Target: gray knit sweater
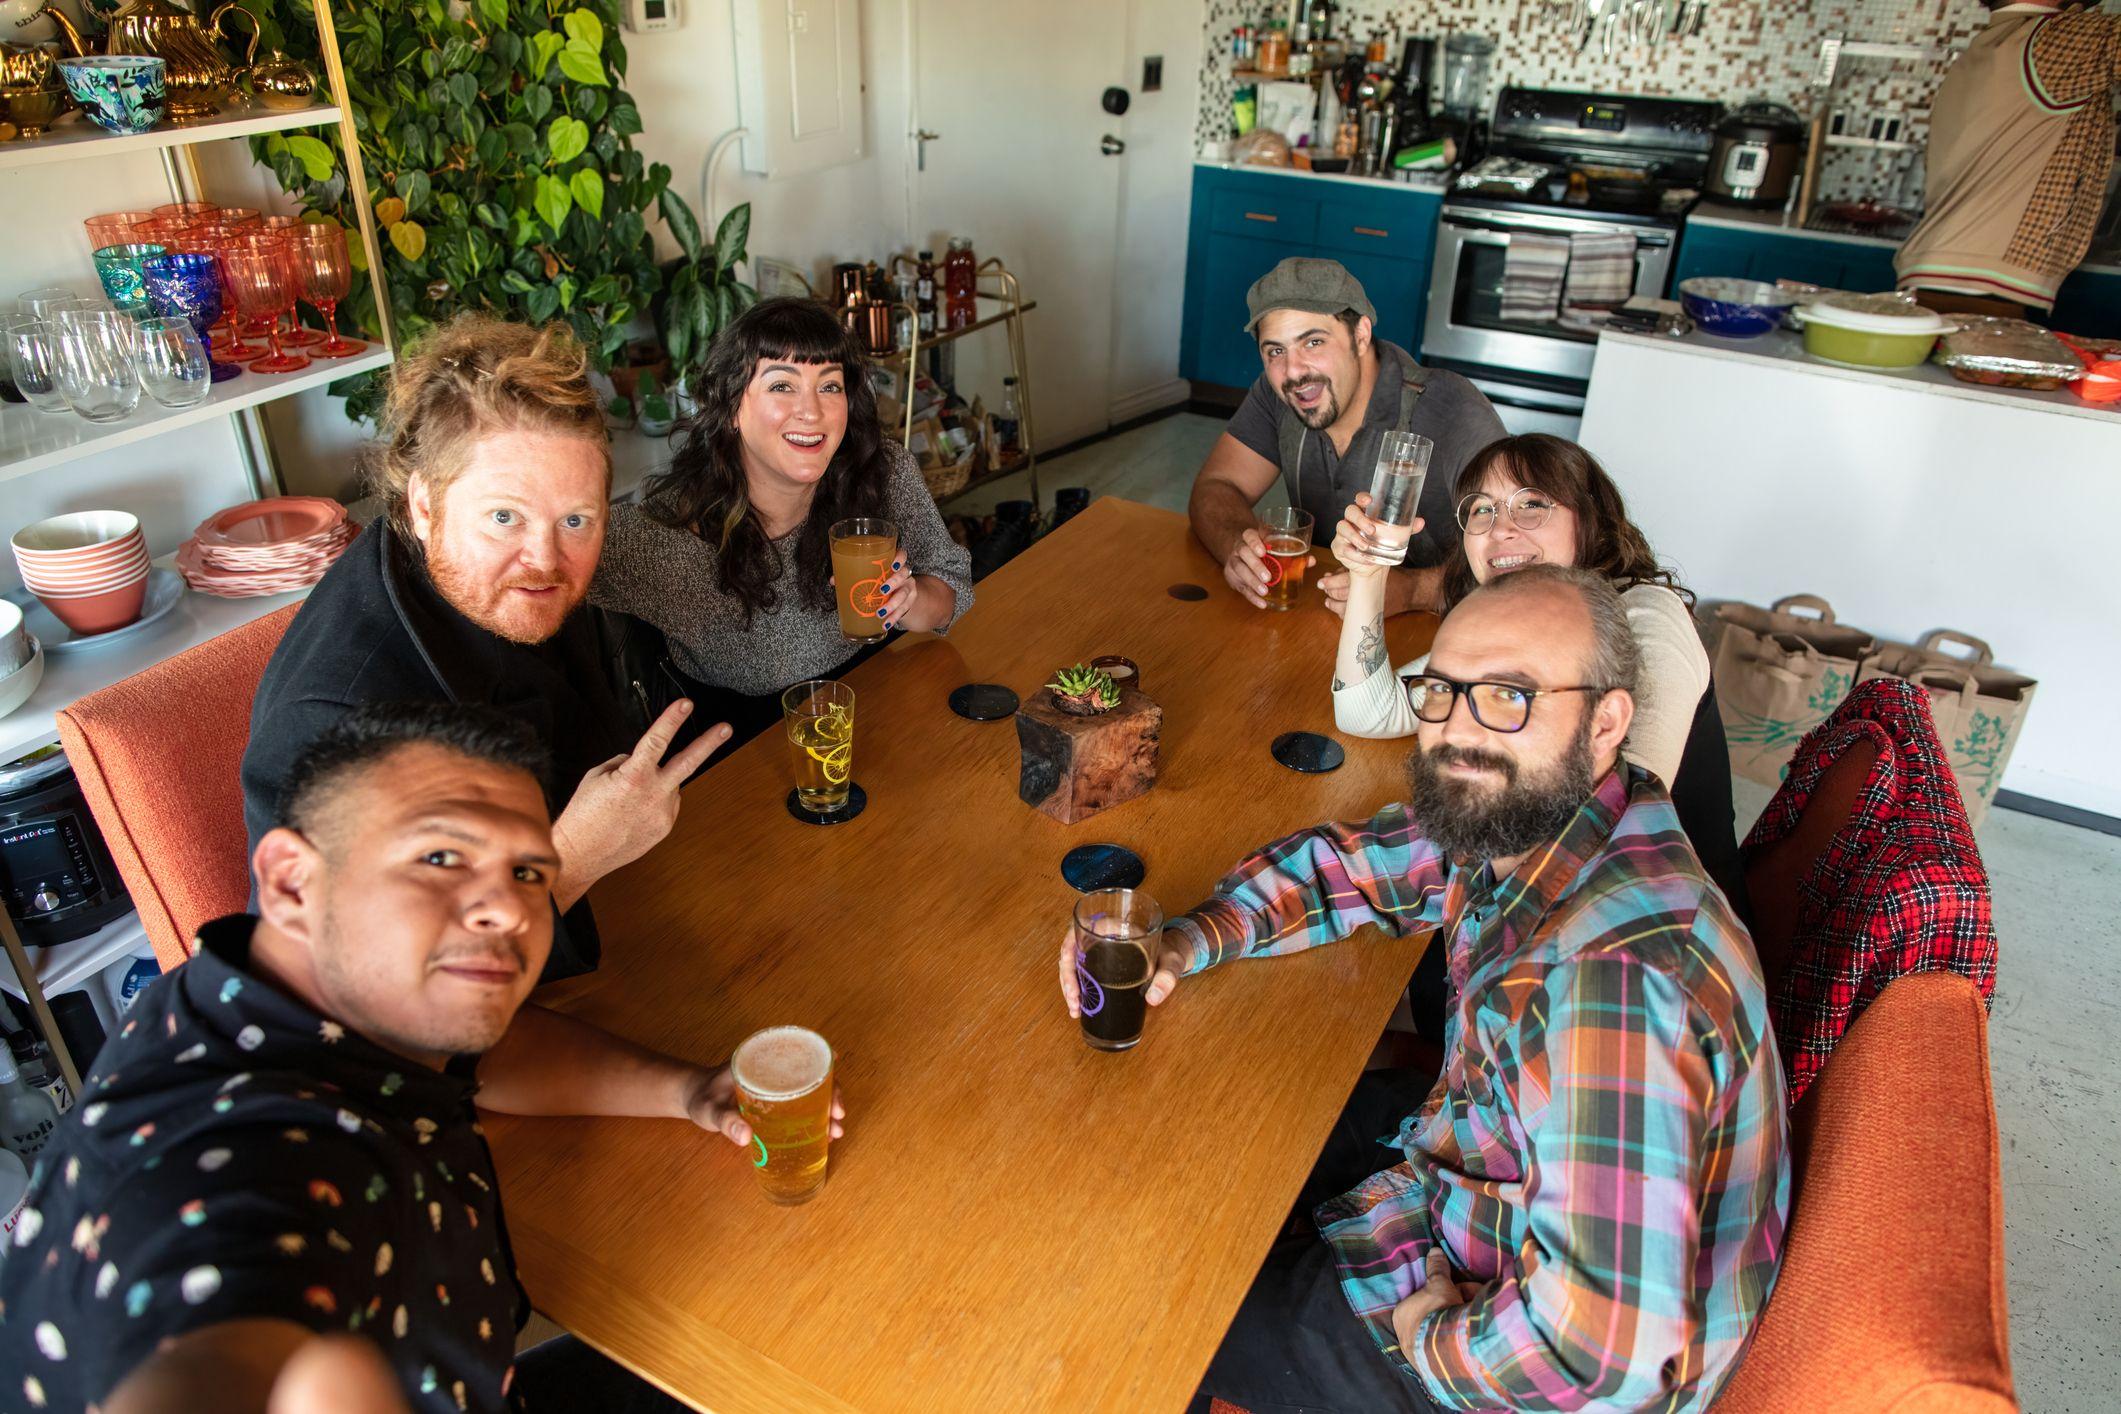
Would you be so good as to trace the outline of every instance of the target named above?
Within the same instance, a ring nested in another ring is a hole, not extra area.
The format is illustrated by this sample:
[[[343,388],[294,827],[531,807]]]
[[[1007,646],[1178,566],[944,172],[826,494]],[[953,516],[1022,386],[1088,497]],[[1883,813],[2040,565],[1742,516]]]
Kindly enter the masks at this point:
[[[835,610],[808,607],[799,592],[794,554],[797,532],[771,542],[780,566],[777,605],[746,622],[742,606],[718,588],[718,550],[699,535],[662,523],[637,505],[614,505],[590,599],[600,607],[631,614],[664,632],[676,668],[703,684],[757,697],[830,672],[859,650],[842,639]],[[896,444],[885,444],[891,462],[885,515],[899,526],[902,553],[913,573],[942,579],[955,592],[955,606],[945,632],[973,602],[969,552],[952,541],[912,457]]]

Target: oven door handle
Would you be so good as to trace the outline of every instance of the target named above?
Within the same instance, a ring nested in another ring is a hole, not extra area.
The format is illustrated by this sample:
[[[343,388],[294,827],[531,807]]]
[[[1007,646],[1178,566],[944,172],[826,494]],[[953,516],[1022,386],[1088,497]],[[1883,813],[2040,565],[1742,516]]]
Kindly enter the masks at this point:
[[[1594,227],[1591,223],[1573,222],[1565,225],[1535,217],[1514,217],[1506,213],[1489,216],[1471,217],[1447,211],[1440,218],[1442,225],[1457,231],[1500,233],[1504,238],[1513,233],[1567,236],[1579,232],[1619,233],[1622,229],[1635,236],[1638,247],[1663,248],[1671,244],[1670,234],[1659,230],[1625,227]],[[1480,239],[1467,235],[1467,243],[1490,244],[1507,244],[1506,240]]]

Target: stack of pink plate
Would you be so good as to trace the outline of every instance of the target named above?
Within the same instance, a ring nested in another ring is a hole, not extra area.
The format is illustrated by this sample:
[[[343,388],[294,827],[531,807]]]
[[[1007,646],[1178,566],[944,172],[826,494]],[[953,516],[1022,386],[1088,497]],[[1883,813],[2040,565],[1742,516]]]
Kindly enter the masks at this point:
[[[103,510],[62,515],[29,525],[11,537],[16,560],[23,582],[67,628],[82,636],[102,633],[127,625],[139,617],[146,593],[150,564],[144,535],[137,517],[121,511]]]
[[[234,598],[277,594],[313,586],[359,532],[339,502],[319,497],[281,497],[240,504],[207,518],[177,552],[175,563],[193,589],[216,596]]]

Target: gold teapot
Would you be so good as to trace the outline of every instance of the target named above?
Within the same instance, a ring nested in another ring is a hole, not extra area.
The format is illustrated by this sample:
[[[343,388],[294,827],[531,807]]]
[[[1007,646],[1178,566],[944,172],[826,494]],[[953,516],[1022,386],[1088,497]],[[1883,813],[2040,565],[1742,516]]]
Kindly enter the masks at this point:
[[[166,66],[167,114],[174,123],[194,122],[219,114],[220,107],[255,60],[260,37],[257,19],[233,0],[224,0],[202,25],[196,13],[168,0],[131,0],[110,19],[104,53],[111,55],[145,55],[163,58]],[[251,23],[252,32],[243,65],[239,68],[225,60],[213,41],[221,36],[222,22],[232,13]],[[70,18],[49,3],[37,13],[51,18],[58,26],[71,54],[88,58],[92,51]]]
[[[55,66],[56,53],[49,47],[31,44],[0,43],[0,92],[13,93],[63,89],[61,78]]]
[[[317,85],[316,78],[309,68],[278,50],[273,50],[261,61],[252,64],[249,70],[249,86],[251,94],[258,103],[268,108],[285,111],[307,108],[313,102]]]

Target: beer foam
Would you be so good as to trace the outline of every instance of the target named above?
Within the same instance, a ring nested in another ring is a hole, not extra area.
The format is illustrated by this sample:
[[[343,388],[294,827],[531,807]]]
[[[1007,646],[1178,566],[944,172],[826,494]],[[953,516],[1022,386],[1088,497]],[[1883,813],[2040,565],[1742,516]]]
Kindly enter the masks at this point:
[[[737,1084],[754,1099],[769,1100],[793,1099],[815,1088],[830,1072],[833,1057],[829,1045],[816,1033],[798,1026],[781,1026],[756,1033],[739,1046],[730,1064]]]

